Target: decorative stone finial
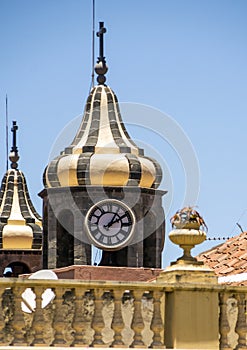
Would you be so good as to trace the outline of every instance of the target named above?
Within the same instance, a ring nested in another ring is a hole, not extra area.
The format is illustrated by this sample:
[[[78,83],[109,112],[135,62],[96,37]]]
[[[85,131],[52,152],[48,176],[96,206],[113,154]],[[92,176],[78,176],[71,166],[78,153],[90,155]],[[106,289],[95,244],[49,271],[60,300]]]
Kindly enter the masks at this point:
[[[107,67],[104,55],[104,42],[103,40],[105,32],[106,34],[106,29],[104,26],[104,22],[99,22],[99,32],[98,30],[97,35],[99,38],[99,56],[97,62],[97,63],[95,66],[95,70],[96,74],[98,74],[97,80],[99,84],[104,84],[106,80],[106,77],[104,76],[107,72],[108,71],[108,67]]]
[[[9,155],[9,159],[11,162],[11,168],[13,169],[17,169],[18,165],[17,161],[19,160],[18,149],[16,143],[16,138],[18,127],[16,121],[13,121],[12,123],[13,125],[11,129],[11,131],[13,134],[12,145],[11,150]]]
[[[198,262],[195,258],[191,256],[191,250],[194,246],[203,242],[206,238],[206,234],[204,230],[207,230],[207,227],[203,219],[198,212],[191,207],[186,207],[177,211],[171,219],[171,224],[174,229],[169,233],[169,237],[172,242],[180,246],[184,251],[183,256],[178,259],[175,263],[192,264],[201,264],[201,262]]]

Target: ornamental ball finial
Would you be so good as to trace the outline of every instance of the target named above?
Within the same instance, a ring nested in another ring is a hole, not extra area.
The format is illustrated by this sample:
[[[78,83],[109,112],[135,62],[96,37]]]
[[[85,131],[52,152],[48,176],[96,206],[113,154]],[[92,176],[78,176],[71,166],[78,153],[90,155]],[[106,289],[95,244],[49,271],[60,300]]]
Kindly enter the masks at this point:
[[[95,65],[95,70],[96,74],[101,75],[103,75],[107,73],[108,69],[107,65],[101,61],[99,62]]]

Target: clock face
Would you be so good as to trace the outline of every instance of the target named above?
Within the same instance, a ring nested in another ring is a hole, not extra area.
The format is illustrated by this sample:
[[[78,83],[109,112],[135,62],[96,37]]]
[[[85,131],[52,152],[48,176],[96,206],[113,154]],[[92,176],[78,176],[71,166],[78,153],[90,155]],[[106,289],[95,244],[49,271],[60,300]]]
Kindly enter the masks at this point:
[[[135,217],[131,209],[125,204],[120,201],[116,200],[110,200],[106,199],[95,204],[88,212],[85,219],[85,224],[88,235],[93,244],[98,247],[102,249],[109,250],[115,250],[121,248],[129,243],[133,235],[135,223]]]

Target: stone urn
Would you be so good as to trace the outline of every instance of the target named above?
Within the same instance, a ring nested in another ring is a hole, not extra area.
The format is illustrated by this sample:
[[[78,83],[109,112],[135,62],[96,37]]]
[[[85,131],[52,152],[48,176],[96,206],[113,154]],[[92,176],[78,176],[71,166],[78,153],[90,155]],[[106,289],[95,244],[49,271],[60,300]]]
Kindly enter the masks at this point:
[[[203,219],[200,214],[191,207],[186,207],[176,212],[176,213],[171,219],[172,227],[174,228],[169,234],[170,239],[173,243],[178,245],[182,248],[184,252],[182,256],[175,262],[177,263],[185,263],[200,264],[191,254],[191,249],[197,245],[203,242],[206,238],[206,231],[207,227]]]

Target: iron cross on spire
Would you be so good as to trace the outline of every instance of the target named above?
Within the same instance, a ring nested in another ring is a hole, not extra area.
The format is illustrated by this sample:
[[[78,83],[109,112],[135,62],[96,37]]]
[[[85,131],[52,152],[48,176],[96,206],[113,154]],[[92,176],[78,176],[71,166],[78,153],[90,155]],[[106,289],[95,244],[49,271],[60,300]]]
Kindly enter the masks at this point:
[[[13,141],[11,151],[12,152],[18,153],[18,150],[16,144],[16,136],[18,128],[16,121],[11,122],[13,123],[13,125],[11,129],[11,131],[13,134]]]
[[[99,38],[99,61],[104,62],[105,64],[104,49],[104,35],[106,32],[106,28],[104,26],[104,22],[99,22],[99,31],[96,33]]]
[[[13,134],[13,138],[12,147],[10,152],[9,159],[11,162],[11,168],[13,169],[17,169],[18,165],[18,163],[17,163],[19,159],[18,150],[16,143],[16,136],[18,128],[16,121],[11,122],[13,123],[11,130],[11,131]]]
[[[105,32],[106,34],[106,29],[104,26],[104,22],[99,22],[99,31],[96,33],[99,38],[99,56],[97,62],[97,63],[95,66],[95,71],[98,75],[97,80],[99,84],[104,84],[106,80],[106,77],[104,76],[107,72],[108,71],[108,67],[107,67],[104,55],[104,44],[103,39]]]

